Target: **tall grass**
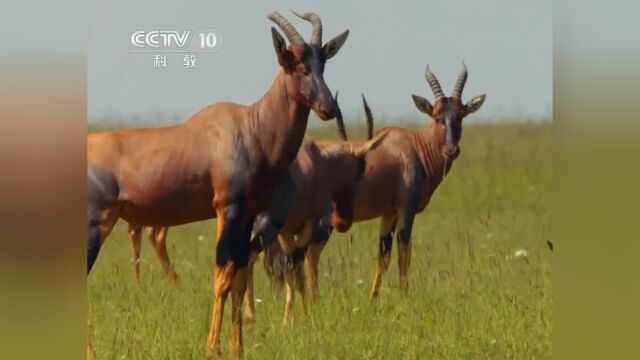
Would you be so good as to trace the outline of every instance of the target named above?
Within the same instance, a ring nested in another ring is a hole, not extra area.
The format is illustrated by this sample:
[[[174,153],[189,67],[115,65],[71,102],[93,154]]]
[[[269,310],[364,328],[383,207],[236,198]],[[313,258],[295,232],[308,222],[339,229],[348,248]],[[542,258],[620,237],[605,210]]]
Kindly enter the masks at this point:
[[[256,267],[257,322],[252,330],[245,329],[245,356],[249,359],[359,359],[535,359],[551,357],[552,317],[551,253],[545,243],[550,238],[551,132],[549,123],[526,124],[478,125],[466,128],[461,142],[462,154],[424,212],[417,217],[414,227],[409,296],[404,297],[398,291],[398,271],[394,261],[385,276],[378,301],[372,303],[368,298],[378,246],[379,219],[356,224],[348,234],[334,234],[326,248],[320,264],[320,299],[310,309],[310,316],[305,320],[298,302],[294,308],[294,322],[288,327],[282,327],[284,299],[281,289],[272,289],[259,263]],[[181,281],[180,288],[173,288],[166,280],[150,246],[143,244],[141,284],[135,282],[125,224],[120,222],[107,241],[88,280],[90,334],[99,357],[106,359],[180,359],[203,358],[212,305],[216,222],[212,220],[173,228],[169,232],[169,251]],[[229,355],[230,314],[228,305],[223,327],[223,351]],[[335,137],[332,125],[313,130],[310,138]],[[352,128],[352,137],[362,138],[365,128]],[[526,250],[528,256],[514,257],[515,250]]]

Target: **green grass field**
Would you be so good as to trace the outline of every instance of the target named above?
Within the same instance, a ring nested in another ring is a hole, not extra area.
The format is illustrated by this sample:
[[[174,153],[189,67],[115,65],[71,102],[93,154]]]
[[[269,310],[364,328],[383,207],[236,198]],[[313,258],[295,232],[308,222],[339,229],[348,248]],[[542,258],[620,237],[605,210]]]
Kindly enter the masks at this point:
[[[405,297],[398,292],[398,272],[394,247],[392,264],[383,281],[380,297],[375,303],[368,299],[377,252],[379,220],[355,224],[348,234],[334,234],[324,251],[320,266],[320,298],[310,309],[310,317],[304,320],[299,302],[294,305],[294,322],[286,328],[282,326],[284,292],[271,287],[260,262],[256,266],[256,323],[253,329],[245,329],[245,358],[250,359],[531,359],[550,358],[552,353],[552,255],[545,241],[550,240],[551,208],[551,124],[504,124],[500,125],[478,125],[465,128],[461,144],[462,154],[424,212],[418,215],[414,228],[409,294]],[[205,341],[209,329],[213,295],[213,268],[215,252],[215,220],[171,228],[167,246],[182,285],[175,289],[168,283],[148,241],[143,241],[140,285],[135,283],[130,244],[125,234],[126,224],[121,221],[107,240],[88,280],[89,330],[99,359],[200,359],[205,357]],[[223,326],[223,357],[230,357],[230,305],[228,301]],[[528,251],[528,257],[515,257],[514,252],[521,249]],[[331,136],[314,131],[309,137]]]

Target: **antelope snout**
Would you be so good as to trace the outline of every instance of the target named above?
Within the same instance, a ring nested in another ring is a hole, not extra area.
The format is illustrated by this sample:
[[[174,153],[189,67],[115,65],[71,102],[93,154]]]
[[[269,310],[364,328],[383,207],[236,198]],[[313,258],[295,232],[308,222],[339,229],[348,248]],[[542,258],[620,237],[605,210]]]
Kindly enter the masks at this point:
[[[346,232],[351,228],[352,224],[352,222],[346,221],[339,221],[335,223],[334,222],[334,227],[337,231],[342,233]]]
[[[443,150],[443,154],[447,157],[453,159],[454,159],[459,155],[460,151],[459,147],[456,145],[450,144],[448,144],[444,146]]]
[[[353,221],[352,220],[344,218],[338,216],[334,216],[333,219],[333,227],[339,232],[346,232],[350,230],[353,223]]]
[[[327,104],[319,103],[317,107],[316,108],[316,112],[321,119],[326,121],[335,118],[338,112],[338,107],[335,101],[332,101]]]

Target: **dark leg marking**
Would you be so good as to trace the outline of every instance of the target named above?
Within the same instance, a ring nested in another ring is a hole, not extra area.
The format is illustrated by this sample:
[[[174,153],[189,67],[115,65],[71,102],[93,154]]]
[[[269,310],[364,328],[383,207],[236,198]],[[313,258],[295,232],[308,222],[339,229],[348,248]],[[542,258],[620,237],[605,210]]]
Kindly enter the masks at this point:
[[[233,261],[236,269],[244,267],[248,264],[249,256],[249,248],[250,226],[246,226],[246,218],[247,204],[245,200],[240,201],[225,206],[223,211],[224,217],[224,227],[216,251],[216,264],[220,267],[224,267],[229,261]]]
[[[103,223],[104,219],[105,211],[110,208],[114,208],[117,204],[117,200],[120,192],[119,184],[113,175],[104,169],[89,164],[87,169],[88,221],[87,260],[87,275],[91,270],[98,256],[101,245],[110,229],[106,229]],[[108,224],[112,227],[114,224]]]
[[[383,235],[379,237],[379,254],[384,255],[388,255],[392,250],[393,231],[387,235]]]
[[[398,262],[400,282],[400,288],[405,294],[408,290],[408,271],[410,263],[412,249],[411,238],[414,219],[420,202],[420,190],[422,187],[424,177],[422,172],[416,172],[415,178],[405,202],[404,206],[398,210],[399,229],[397,234],[398,248]]]
[[[89,274],[98,256],[101,244],[100,243],[101,232],[100,231],[100,222],[89,220],[88,237],[87,267],[87,274]]]
[[[318,245],[324,246],[328,241],[331,235],[333,230],[333,226],[331,222],[331,217],[327,218],[324,218],[319,221],[312,234],[312,242]]]
[[[382,217],[379,241],[379,253],[376,265],[374,279],[370,297],[373,299],[377,297],[382,281],[382,275],[388,268],[390,260],[390,252],[391,254],[393,236],[397,221],[396,214],[392,215],[386,215]]]

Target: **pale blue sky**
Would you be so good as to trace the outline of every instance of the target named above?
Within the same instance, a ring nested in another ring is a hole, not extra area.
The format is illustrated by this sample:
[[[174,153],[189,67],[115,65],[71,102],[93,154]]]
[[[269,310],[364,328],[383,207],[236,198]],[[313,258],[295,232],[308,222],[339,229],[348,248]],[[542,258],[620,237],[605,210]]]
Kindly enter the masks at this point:
[[[288,10],[316,11],[323,20],[325,42],[348,28],[352,32],[340,53],[326,64],[325,79],[331,90],[340,90],[340,105],[347,116],[361,113],[360,92],[365,93],[378,119],[386,118],[394,122],[400,118],[421,119],[421,115],[414,107],[410,95],[414,93],[433,99],[424,79],[424,67],[428,62],[446,91],[450,92],[464,58],[470,73],[463,99],[482,93],[488,94],[486,103],[473,121],[496,120],[513,117],[550,119],[552,111],[552,5],[550,0],[538,1],[495,0],[421,1],[406,4],[399,1],[370,2],[360,1],[259,1],[117,1],[93,1],[90,5],[90,29],[88,39],[88,115],[90,120],[110,119],[124,121],[161,115],[171,119],[185,119],[207,104],[224,100],[247,104],[259,99],[270,85],[278,69],[269,29],[273,24],[265,16],[273,9],[288,17],[307,40],[312,29],[309,24],[294,17]],[[137,30],[195,30],[201,28],[217,28],[224,37],[224,46],[216,53],[198,55],[198,69],[182,69],[182,54],[169,55],[169,68],[153,69],[153,54],[129,54],[131,34]]]

